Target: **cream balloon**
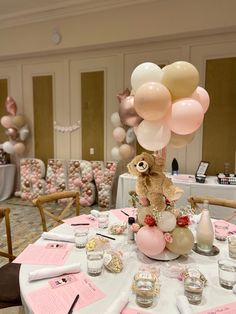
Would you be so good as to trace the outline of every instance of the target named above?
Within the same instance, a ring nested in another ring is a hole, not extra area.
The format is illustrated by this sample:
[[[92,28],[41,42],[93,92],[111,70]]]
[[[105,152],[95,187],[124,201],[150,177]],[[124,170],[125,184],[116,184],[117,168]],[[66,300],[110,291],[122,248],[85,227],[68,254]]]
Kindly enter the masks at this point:
[[[119,147],[116,146],[112,148],[111,153],[111,154],[115,161],[116,160],[121,160],[120,152],[119,151]]]
[[[172,95],[173,99],[189,97],[194,91],[197,88],[199,80],[199,75],[198,71],[192,64],[185,61],[178,61],[166,66],[163,70],[163,75],[161,81],[161,83],[165,85],[169,90]]]
[[[168,128],[166,124],[159,121],[151,121],[143,120],[139,125],[136,132],[138,143],[144,148],[151,151],[156,151],[161,149],[167,145],[170,139],[171,133],[170,129]]]
[[[171,136],[170,141],[168,145],[171,145],[172,147],[179,148],[183,147],[188,144],[191,143],[195,136],[195,132],[189,134],[183,135],[177,134],[173,132],[171,132]]]
[[[119,151],[120,155],[123,160],[126,160],[132,157],[132,155],[133,151],[132,146],[131,146],[127,144],[122,144],[119,149]]]
[[[114,127],[118,127],[121,126],[121,122],[120,117],[118,112],[114,112],[113,114],[112,112],[111,118],[111,122]]]
[[[171,252],[178,254],[188,254],[191,250],[194,244],[194,237],[191,231],[191,230],[186,227],[176,227],[171,234],[172,236],[173,241],[168,243],[167,241],[166,246]]]
[[[169,232],[173,230],[176,226],[176,218],[174,214],[168,211],[162,211],[164,212],[160,213],[160,218],[158,220],[158,227],[161,231],[165,232]]]
[[[14,127],[14,125],[12,121],[12,116],[6,115],[8,116],[2,116],[1,121],[1,125],[5,128],[9,128]]]
[[[166,114],[171,104],[171,95],[168,89],[162,84],[154,82],[149,82],[140,86],[137,90],[134,99],[134,105],[135,109],[139,116],[146,120],[154,120],[156,121],[162,119]]]
[[[25,117],[22,115],[17,115],[13,117],[12,120],[13,124],[18,128],[20,128],[24,126],[25,124]]]
[[[133,90],[135,90],[136,91],[139,87],[145,83],[150,82],[160,82],[161,80],[162,75],[162,71],[160,67],[154,63],[150,62],[146,62],[137,66],[134,70],[131,75],[131,83]]]

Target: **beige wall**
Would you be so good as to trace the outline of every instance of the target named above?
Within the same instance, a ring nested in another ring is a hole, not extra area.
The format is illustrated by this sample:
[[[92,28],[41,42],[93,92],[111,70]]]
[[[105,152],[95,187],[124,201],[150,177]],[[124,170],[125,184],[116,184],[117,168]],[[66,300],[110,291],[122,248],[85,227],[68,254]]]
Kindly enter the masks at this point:
[[[163,39],[171,36],[175,38],[181,36],[188,34],[196,34],[217,32],[229,29],[235,29],[236,23],[235,15],[236,5],[236,0],[159,0],[145,4],[140,4],[98,12],[71,17],[58,20],[41,22],[30,25],[24,25],[8,28],[0,29],[0,57],[9,57],[15,55],[29,53],[46,52],[56,50],[80,48],[97,45],[111,44],[133,40],[156,39]],[[53,45],[51,41],[51,35],[54,29],[58,29],[62,36],[62,42],[57,46]]]

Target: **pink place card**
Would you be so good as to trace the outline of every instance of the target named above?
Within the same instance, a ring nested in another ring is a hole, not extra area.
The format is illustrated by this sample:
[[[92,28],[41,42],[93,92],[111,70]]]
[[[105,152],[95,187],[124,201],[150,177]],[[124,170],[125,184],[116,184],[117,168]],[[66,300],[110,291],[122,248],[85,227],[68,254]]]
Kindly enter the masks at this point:
[[[87,223],[89,224],[88,227],[98,227],[98,222],[96,218],[90,215],[86,215],[85,214],[71,218],[63,220],[65,223],[70,225],[73,224],[80,224]]]
[[[227,304],[226,304],[209,309],[205,311],[199,312],[198,314],[229,314],[235,314],[236,312],[236,302],[231,303]]]
[[[63,265],[67,257],[71,251],[74,245],[70,244],[63,244],[61,247],[59,242],[59,247],[55,247],[54,245],[50,247],[51,244],[49,242],[46,246],[44,245],[40,245],[32,244],[28,245],[24,251],[19,255],[17,257],[13,262],[14,263],[30,264],[47,265]]]
[[[105,294],[92,282],[90,278],[83,273],[79,273],[77,274],[61,276],[49,281],[47,287],[40,288],[27,294],[26,299],[31,309],[34,314],[49,314],[53,313],[62,314],[68,313],[72,303],[78,293],[79,294],[79,298],[73,310],[78,310],[95,302],[105,297]],[[55,284],[52,284],[54,280]]]
[[[148,314],[148,312],[142,311],[141,310],[128,307],[127,307],[120,313],[123,314]]]
[[[111,211],[113,215],[114,215],[120,220],[126,222],[128,220],[128,216],[135,217],[136,213],[136,209],[134,208],[123,208],[121,209],[115,209]]]

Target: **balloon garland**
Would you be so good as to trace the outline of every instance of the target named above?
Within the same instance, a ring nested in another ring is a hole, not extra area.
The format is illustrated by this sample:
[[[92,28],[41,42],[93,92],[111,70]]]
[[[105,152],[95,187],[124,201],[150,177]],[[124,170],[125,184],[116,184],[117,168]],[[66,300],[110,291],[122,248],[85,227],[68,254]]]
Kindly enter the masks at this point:
[[[68,168],[68,189],[71,190],[80,190],[80,204],[83,206],[91,206],[95,201],[95,186],[94,182],[92,182],[94,178],[93,177],[92,166],[90,162],[85,160],[71,160],[73,161],[69,161]]]
[[[129,88],[120,93],[117,97],[119,101],[119,112],[114,112],[111,116],[111,121],[114,127],[115,127],[113,131],[113,136],[116,142],[117,142],[117,146],[113,147],[111,151],[112,157],[116,160],[127,160],[134,156],[134,149],[133,144],[136,137],[134,131],[133,127],[139,124],[143,120],[136,112],[134,108],[134,96],[130,95]]]
[[[117,146],[113,147],[111,153],[113,158],[117,160],[132,158],[130,143],[127,139],[127,128],[133,127],[129,130],[131,137],[137,138],[138,143],[144,148],[151,151],[156,151],[161,150],[168,145],[178,148],[183,147],[192,141],[196,132],[202,124],[205,114],[208,109],[210,103],[210,99],[206,90],[202,87],[198,86],[199,80],[199,74],[197,69],[191,63],[184,61],[178,61],[166,66],[162,69],[154,63],[150,62],[146,62],[138,65],[132,73],[131,78],[132,92],[130,93],[128,89],[118,95],[119,103],[119,111],[112,114],[111,121],[114,127],[113,136],[117,143]],[[123,146],[126,140],[126,146]]]
[[[20,160],[20,176],[21,186],[20,191],[21,189],[20,195],[22,199],[27,200],[31,200],[39,195],[44,194],[45,192],[46,183],[44,179],[43,179],[45,175],[45,166],[43,162],[44,161],[38,160],[40,159],[25,158]]]
[[[64,160],[54,159],[49,159],[47,167],[46,184],[46,193],[52,193],[66,190],[67,185],[66,184],[66,179],[67,181],[66,175],[67,171],[66,166],[66,164]]]
[[[111,204],[112,192],[112,187],[117,167],[117,162],[108,162],[104,163],[103,161],[91,161],[92,165],[94,178],[96,185],[98,193],[98,205],[100,209],[109,209]]]
[[[26,147],[24,141],[28,138],[29,134],[29,129],[24,115],[19,114],[19,115],[15,114],[17,113],[17,106],[15,101],[11,96],[7,96],[5,103],[5,105],[6,111],[10,114],[1,117],[1,124],[6,130],[5,132],[9,139],[2,144],[2,147],[5,152],[9,154],[13,154],[22,155],[25,151]]]

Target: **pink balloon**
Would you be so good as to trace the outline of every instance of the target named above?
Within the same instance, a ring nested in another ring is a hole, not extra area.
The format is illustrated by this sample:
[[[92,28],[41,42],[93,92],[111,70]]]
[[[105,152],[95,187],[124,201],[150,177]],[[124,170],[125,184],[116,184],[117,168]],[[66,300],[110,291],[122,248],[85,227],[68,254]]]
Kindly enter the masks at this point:
[[[159,254],[164,250],[166,243],[163,233],[155,226],[149,227],[150,226],[145,226],[141,228],[140,228],[137,234],[136,241],[138,247],[141,252],[148,256],[155,256]]]
[[[10,96],[7,96],[5,103],[5,107],[8,113],[9,113],[15,116],[17,111],[17,106],[14,99]]]
[[[192,133],[196,131],[200,126],[203,120],[204,116],[202,105],[194,99],[188,98],[184,98],[174,102],[171,109],[168,113],[165,120],[166,120],[167,124],[171,130],[177,134],[183,135]]]
[[[190,97],[196,100],[202,105],[203,110],[204,114],[208,109],[210,102],[210,98],[208,92],[203,88],[199,86],[198,86],[194,92]]]
[[[1,122],[2,126],[8,129],[9,128],[14,127],[14,125],[12,121],[12,117],[10,116],[4,116],[1,118]]]
[[[14,148],[14,152],[17,154],[19,154],[19,155],[24,153],[25,149],[25,145],[22,143],[17,143],[12,147]]]
[[[113,136],[116,141],[120,143],[121,142],[125,139],[126,135],[126,133],[124,129],[125,128],[119,127],[118,127],[114,129],[113,132]]]

